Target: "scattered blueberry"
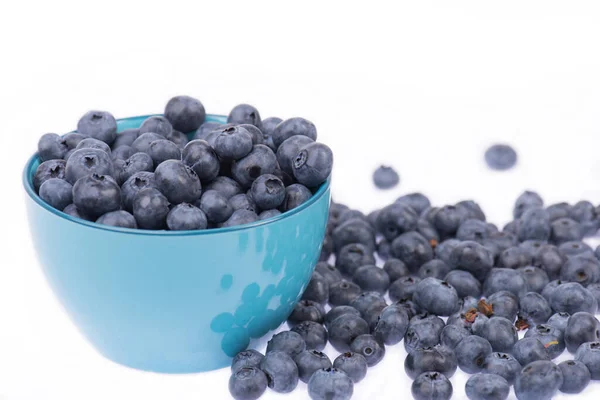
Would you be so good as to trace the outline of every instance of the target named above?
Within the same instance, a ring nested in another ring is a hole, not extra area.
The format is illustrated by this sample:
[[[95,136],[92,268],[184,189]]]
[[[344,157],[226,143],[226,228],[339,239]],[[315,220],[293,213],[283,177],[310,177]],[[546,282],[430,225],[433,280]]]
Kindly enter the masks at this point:
[[[486,357],[492,353],[492,346],[487,340],[478,336],[472,335],[464,338],[455,348],[455,352],[459,368],[465,372],[472,374],[482,371]]]
[[[254,366],[243,367],[233,372],[233,373],[229,381],[229,390],[232,397],[236,400],[255,400],[262,396],[266,389],[268,384],[268,381],[266,376],[261,370]]]
[[[322,351],[325,347],[328,340],[328,334],[324,327],[319,323],[309,320],[301,322],[292,328],[291,331],[298,333],[302,337],[306,344],[306,350],[315,350]]]
[[[320,369],[332,368],[332,364],[327,355],[317,350],[305,350],[295,356],[294,360],[298,368],[299,375],[299,379],[307,384],[313,373]]]
[[[382,165],[375,170],[373,174],[373,181],[376,187],[380,189],[390,189],[396,186],[399,182],[399,176],[397,172],[391,167]]]
[[[252,349],[248,349],[240,352],[233,358],[231,366],[231,371],[234,372],[241,368],[248,367],[259,367],[260,363],[264,357],[261,353],[257,351]]]
[[[513,384],[517,376],[520,372],[522,368],[521,364],[511,355],[506,353],[495,352],[490,354],[485,358],[482,372],[490,374],[495,374],[502,377],[511,385]]]
[[[368,367],[366,359],[360,354],[352,352],[346,352],[341,354],[334,360],[333,364],[333,368],[337,369],[344,372],[354,383],[360,382],[366,375]]]
[[[288,353],[281,351],[273,351],[266,354],[260,363],[260,368],[266,376],[269,388],[279,393],[288,393],[294,390],[298,383],[299,378],[298,373],[298,369],[295,363]]]
[[[329,368],[316,371],[311,377],[308,383],[308,391],[309,395],[312,400],[348,400],[352,397],[353,391],[353,381],[344,372],[335,368]]]
[[[580,361],[574,360],[566,360],[557,365],[561,371],[563,378],[563,382],[559,389],[561,392],[569,394],[577,394],[583,391],[588,385],[591,379],[591,373],[585,364]]]
[[[507,398],[510,391],[510,386],[506,379],[499,375],[483,373],[478,373],[469,377],[466,383],[465,390],[467,397],[471,400],[503,400]]]
[[[443,374],[448,378],[452,377],[456,371],[457,367],[457,359],[452,349],[442,346],[435,346],[433,347],[417,348],[411,351],[406,358],[404,364],[405,371],[411,379],[415,379],[424,372],[429,371],[434,371]]]
[[[505,144],[495,144],[490,147],[486,150],[484,158],[487,164],[491,169],[500,170],[506,170],[512,168],[516,164],[517,160],[517,154],[514,149],[510,146]]]
[[[550,361],[545,361],[535,361],[525,367],[517,377],[514,386],[514,390],[516,395],[519,400],[534,400],[551,399],[556,393],[563,383],[563,378],[561,370],[557,365]]]
[[[412,395],[415,400],[429,400],[433,399],[438,400],[447,400],[451,399],[453,392],[452,385],[446,376],[437,372],[429,371],[421,374],[414,380],[411,386],[411,391]]]

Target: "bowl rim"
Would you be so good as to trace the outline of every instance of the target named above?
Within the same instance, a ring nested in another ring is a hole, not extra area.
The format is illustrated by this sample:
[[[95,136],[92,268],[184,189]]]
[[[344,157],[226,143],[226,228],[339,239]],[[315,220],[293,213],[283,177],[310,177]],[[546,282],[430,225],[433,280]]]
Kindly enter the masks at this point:
[[[29,173],[34,163],[38,161],[39,157],[37,151],[28,159],[23,170],[22,177],[22,181],[26,192],[33,201],[47,211],[65,220],[94,229],[116,232],[126,234],[157,236],[180,236],[209,235],[247,230],[275,223],[302,212],[317,202],[326,194],[330,187],[331,179],[331,174],[327,179],[311,197],[308,201],[293,209],[276,216],[264,220],[260,220],[247,224],[230,227],[225,227],[200,230],[185,230],[179,231],[157,230],[148,230],[117,227],[105,225],[75,217],[65,213],[52,207],[41,199],[35,191],[33,187],[32,177]],[[117,119],[117,122],[141,118],[147,118],[153,116],[159,116],[162,114],[150,114]],[[214,114],[207,114],[207,117],[227,118],[225,116]]]

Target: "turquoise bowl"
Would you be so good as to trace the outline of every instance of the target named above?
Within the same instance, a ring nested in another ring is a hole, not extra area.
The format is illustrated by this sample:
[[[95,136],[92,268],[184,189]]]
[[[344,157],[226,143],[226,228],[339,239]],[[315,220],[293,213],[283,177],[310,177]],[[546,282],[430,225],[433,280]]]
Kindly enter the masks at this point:
[[[323,184],[310,200],[295,209],[271,219],[242,226],[200,231],[147,231],[103,226],[70,216],[48,206],[33,190],[32,178],[40,159],[35,155],[27,162],[23,176],[30,229],[40,265],[53,291],[74,323],[97,351],[114,362],[137,369],[167,373],[193,373],[220,368],[229,364],[233,355],[247,347],[251,339],[259,338],[285,321],[306,287],[319,256],[325,231],[330,200],[329,180]],[[138,127],[148,116],[118,120],[119,131]],[[225,122],[225,116],[207,116],[208,121]]]

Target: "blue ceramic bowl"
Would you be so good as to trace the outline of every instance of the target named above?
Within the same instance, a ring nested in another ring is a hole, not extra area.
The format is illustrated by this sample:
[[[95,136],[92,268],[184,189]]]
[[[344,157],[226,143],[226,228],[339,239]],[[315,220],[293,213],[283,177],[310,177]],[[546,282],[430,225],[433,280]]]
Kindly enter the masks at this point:
[[[44,273],[54,292],[80,331],[101,354],[114,362],[142,370],[170,373],[186,373],[210,370],[228,365],[235,354],[247,346],[251,338],[259,338],[285,321],[306,287],[319,256],[325,231],[330,199],[329,181],[323,184],[311,199],[297,208],[274,218],[242,226],[200,231],[149,231],[110,227],[75,218],[52,208],[39,198],[33,189],[32,178],[40,160],[35,154],[27,163],[23,176],[30,229],[37,254]],[[148,116],[118,120],[119,131],[138,127]],[[222,116],[207,116],[208,121],[226,122]]]

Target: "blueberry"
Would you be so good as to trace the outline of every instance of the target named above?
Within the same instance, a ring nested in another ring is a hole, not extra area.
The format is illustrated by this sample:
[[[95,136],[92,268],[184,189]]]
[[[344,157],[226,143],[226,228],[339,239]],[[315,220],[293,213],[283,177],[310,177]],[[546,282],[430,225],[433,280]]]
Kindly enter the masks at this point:
[[[349,244],[359,244],[369,249],[370,254],[375,248],[375,234],[369,223],[363,220],[354,218],[354,219],[349,220],[342,223],[333,230],[332,235],[335,250],[339,253],[343,247]],[[369,257],[373,257],[371,253]],[[369,263],[374,263],[374,261]]]
[[[259,219],[260,220],[264,220],[268,219],[281,215],[281,213],[279,210],[273,209],[271,210],[267,210],[262,212],[258,215]]]
[[[291,331],[283,331],[274,335],[268,342],[266,352],[267,354],[273,351],[282,351],[286,353],[292,357],[294,357],[306,349],[306,345],[301,335],[295,332]]]
[[[379,315],[376,325],[373,331],[375,337],[386,345],[393,345],[399,343],[406,333],[409,323],[408,315],[404,308],[397,305],[391,305],[384,308]]]
[[[315,350],[322,351],[325,347],[328,340],[328,334],[324,327],[320,324],[316,322],[307,320],[299,323],[290,330],[297,333],[302,337],[302,339],[305,341],[307,350]]]
[[[569,208],[569,217],[574,220],[578,222],[582,222],[594,220],[596,218],[596,214],[594,206],[588,201],[580,201]]]
[[[188,96],[177,96],[170,99],[165,108],[164,113],[167,120],[171,123],[173,128],[184,133],[189,133],[199,128],[204,122],[206,115],[204,107],[200,101]]]
[[[34,175],[33,180],[33,184],[36,191],[38,193],[42,184],[47,180],[55,178],[58,179],[65,179],[66,161],[62,160],[50,160],[42,163],[38,166]]]
[[[391,282],[393,282],[402,277],[407,276],[411,273],[408,268],[402,261],[395,258],[390,258],[383,264],[383,269],[388,275]]]
[[[281,118],[275,117],[270,117],[262,120],[261,129],[263,136],[264,143],[268,145],[271,149],[275,150],[277,148],[274,144],[272,137],[273,132],[276,126],[283,121]]]
[[[234,180],[228,177],[224,176],[219,176],[209,183],[206,187],[206,191],[211,190],[215,190],[228,200],[235,195],[242,193],[242,189],[238,183]]]
[[[595,297],[597,302],[599,305],[600,307],[600,283],[591,283],[586,286],[586,289]]]
[[[557,329],[564,334],[565,333],[569,318],[570,318],[570,314],[565,312],[557,312],[550,317],[546,323],[548,325]]]
[[[579,241],[568,241],[570,242],[565,242],[559,245],[558,248],[559,252],[567,259],[573,256],[585,256],[592,259],[597,260],[593,251],[591,247],[583,242]]]
[[[410,322],[404,338],[404,345],[407,352],[410,352],[418,348],[432,347],[439,344],[441,332],[444,327],[443,321],[437,317],[432,316],[422,319],[414,319],[419,316],[415,316]]]
[[[412,395],[415,400],[429,400],[433,399],[438,400],[447,400],[451,399],[453,392],[452,385],[446,376],[437,372],[428,371],[421,374],[414,380],[411,386],[411,391]]]
[[[242,193],[229,198],[228,202],[234,212],[235,211],[242,209],[248,210],[256,213],[259,209],[253,199],[253,198],[243,193]]]
[[[489,296],[494,293],[505,290],[510,292],[518,296],[524,295],[527,291],[527,282],[521,273],[516,270],[504,268],[493,268],[484,282],[483,287],[483,292],[485,296]]]
[[[126,211],[122,210],[117,210],[106,213],[96,220],[96,223],[105,225],[125,228],[136,229],[138,228],[137,223],[133,215]]]
[[[239,104],[232,109],[227,119],[227,123],[238,124],[250,124],[255,126],[260,129],[261,127],[261,120],[260,115],[257,109],[251,105],[245,104]]]
[[[416,192],[414,193],[410,193],[402,196],[397,199],[394,203],[406,205],[412,208],[416,213],[420,215],[427,209],[431,207],[431,203],[427,196],[426,196],[421,193]]]
[[[264,144],[264,138],[261,129],[251,124],[239,124],[236,126],[246,129],[250,134],[252,138],[253,145]]]
[[[535,337],[547,348],[550,358],[553,359],[562,354],[566,346],[564,340],[564,332],[549,324],[541,324],[529,329],[526,333],[524,337]]]
[[[486,357],[492,353],[492,346],[485,338],[473,335],[464,338],[455,348],[455,352],[459,367],[465,372],[472,374],[482,371]]]
[[[526,282],[528,291],[540,293],[543,289],[549,282],[549,278],[545,271],[539,268],[531,266],[517,268],[517,271],[521,273],[524,278]]]
[[[492,252],[494,256],[498,256],[501,252],[513,246],[517,243],[516,235],[512,233],[508,232],[499,231],[495,231],[490,234],[488,238],[483,240],[482,244]]]
[[[469,219],[469,213],[467,209],[463,207],[459,207],[448,205],[439,209],[435,214],[433,224],[442,237],[445,238],[455,235],[459,227],[465,220]]]
[[[234,372],[242,368],[249,367],[259,367],[260,363],[264,357],[261,353],[257,351],[252,349],[248,349],[240,352],[233,358],[231,366],[231,371]]]
[[[534,256],[533,259],[533,265],[538,267],[545,271],[551,280],[557,279],[559,277],[562,266],[565,262],[565,258],[561,255],[559,251],[555,246],[551,245],[542,245]]]
[[[42,136],[39,140],[38,145],[38,154],[42,162],[50,160],[58,159],[62,159],[69,150],[70,150],[65,140],[58,135],[53,133],[47,133]]]
[[[194,170],[202,182],[207,182],[213,180],[218,176],[220,167],[219,159],[213,149],[204,140],[193,140],[184,147],[182,154],[182,161]]]
[[[116,168],[116,174],[118,178],[118,182],[123,182],[127,181],[130,177],[139,172],[145,171],[146,172],[150,172],[154,171],[154,163],[151,157],[145,153],[139,152],[132,155],[126,160],[124,162],[120,168]]]
[[[68,150],[72,150],[76,148],[77,146],[82,140],[87,138],[88,137],[84,135],[76,132],[71,132],[66,134],[62,137],[62,138],[68,149]],[[116,149],[116,147],[113,142],[113,145]]]
[[[320,143],[312,143],[302,147],[292,160],[292,167],[294,176],[298,182],[308,187],[317,187],[327,179],[331,173],[333,165],[333,153],[329,147]]]
[[[324,319],[325,313],[324,307],[319,303],[311,300],[300,300],[295,306],[292,312],[288,318],[288,324],[292,327],[304,321],[311,321],[319,323],[323,323]]]
[[[394,239],[391,245],[392,255],[396,258],[404,262],[407,267],[413,272],[417,272],[420,267],[425,263],[433,259],[434,255],[433,250],[429,242],[420,233],[412,231],[414,232],[405,232]]]
[[[525,367],[517,377],[514,386],[514,390],[516,395],[519,400],[549,400],[554,396],[563,383],[563,376],[560,368],[550,361],[536,361]]]
[[[329,285],[321,275],[316,271],[313,275],[302,296],[302,299],[307,300],[311,300],[323,304],[327,303],[329,296]]]
[[[398,279],[391,284],[389,288],[389,295],[392,301],[398,301],[403,299],[408,300],[412,300],[414,292],[416,289],[417,285],[420,281],[420,278],[416,277],[406,276]]]
[[[364,265],[356,270],[353,276],[353,281],[360,286],[363,291],[374,291],[385,294],[390,284],[390,278],[384,270],[374,265]]]
[[[266,354],[260,363],[260,368],[265,374],[267,378],[269,388],[279,393],[288,393],[294,390],[298,383],[298,369],[292,358],[286,352],[280,351],[273,351]]]
[[[349,305],[359,311],[364,318],[366,317],[367,311],[375,305],[379,305],[381,309],[386,308],[387,304],[382,294],[375,292],[363,292],[358,296],[351,301]]]
[[[517,154],[514,149],[510,146],[506,144],[496,144],[489,147],[485,152],[484,157],[487,164],[489,168],[500,171],[507,170],[511,168],[516,164],[517,160]]]
[[[511,353],[521,365],[526,365],[532,362],[540,360],[550,360],[549,352],[539,339],[535,337],[528,337],[520,340],[513,346]]]
[[[150,132],[163,136],[165,138],[169,136],[172,132],[173,128],[170,122],[165,117],[161,116],[153,116],[148,118],[143,122],[139,128],[139,135]]]
[[[279,147],[283,142],[291,137],[299,135],[308,137],[314,141],[317,139],[317,133],[315,125],[306,119],[297,117],[298,118],[291,118],[283,121],[277,125],[271,134],[275,147]]]
[[[73,200],[73,189],[72,185],[63,179],[55,178],[51,178],[44,181],[41,185],[39,191],[40,198],[54,208],[63,211]]]
[[[582,343],[597,341],[600,337],[600,324],[594,316],[595,315],[585,312],[578,312],[570,316],[564,335],[565,343],[568,351],[574,354]]]
[[[461,223],[456,232],[456,238],[461,241],[481,241],[488,238],[492,231],[487,223],[481,220],[477,219],[468,219]]]
[[[528,240],[536,240],[545,241],[549,239],[551,232],[550,217],[548,212],[542,208],[532,207],[525,210],[520,220],[517,232],[519,240],[523,241]]]
[[[97,149],[79,149],[74,152],[66,163],[65,172],[65,178],[69,183],[74,184],[79,179],[93,174],[114,176],[113,163],[109,155],[104,151]]]
[[[154,178],[154,174],[151,172],[147,172],[144,171],[135,173],[122,185],[121,190],[121,197],[123,208],[131,213],[133,210],[133,202],[136,194],[142,189],[149,187],[155,188]]]
[[[89,220],[90,218],[84,215],[77,210],[77,207],[73,204],[69,204],[68,206],[64,208],[63,212],[73,217]]]
[[[584,254],[579,256],[572,256],[567,259],[561,270],[560,279],[564,281],[568,281],[580,283],[582,285],[587,285],[591,283],[597,283],[600,279],[600,262],[595,258],[586,257]]]
[[[300,184],[293,184],[285,187],[285,196],[283,201],[281,205],[281,210],[285,212],[293,209],[299,206],[305,202],[313,196],[309,189],[304,186]]]
[[[148,153],[156,166],[167,160],[181,160],[181,151],[178,146],[174,143],[165,139],[160,140],[156,140],[150,143],[150,145],[148,149]]]
[[[459,342],[466,337],[471,335],[471,332],[467,329],[458,325],[447,325],[442,329],[440,336],[440,343],[443,345],[452,349],[455,349]]]
[[[393,168],[393,167],[382,165],[376,169],[373,174],[373,181],[376,187],[380,189],[390,189],[396,186],[399,182],[399,176],[397,172]]]
[[[134,154],[134,149],[127,145],[124,145],[117,148],[110,153],[114,163],[117,160],[121,160],[125,161],[126,160]]]
[[[510,352],[518,339],[517,331],[510,320],[502,317],[495,317],[490,319],[485,323],[482,336],[491,344],[493,351],[500,352]]]
[[[502,290],[493,294],[487,298],[487,303],[492,306],[494,316],[501,316],[513,321],[517,315],[519,308],[519,301],[517,295],[508,291]]]
[[[550,302],[552,295],[552,294],[558,286],[568,282],[561,281],[559,278],[548,283],[544,288],[541,293],[542,296],[549,302]]]
[[[458,270],[451,270],[444,278],[444,280],[454,287],[458,295],[458,297],[463,298],[469,296],[479,297],[482,291],[481,284],[473,275],[466,271]]]
[[[352,352],[346,352],[341,354],[334,360],[333,365],[334,368],[344,372],[354,383],[360,382],[366,375],[368,367],[366,359],[360,354]]]
[[[552,314],[552,310],[547,300],[538,293],[533,292],[529,292],[520,298],[520,307],[519,316],[523,319],[527,321],[530,326],[545,323]]]
[[[541,197],[535,192],[530,191],[526,191],[517,198],[513,210],[513,217],[516,219],[521,217],[527,209],[543,207],[543,201]]]
[[[133,214],[140,229],[151,229],[156,230],[165,228],[167,215],[169,214],[169,203],[166,197],[159,191],[155,188],[151,187],[147,187],[138,191],[133,200]]]
[[[112,144],[113,151],[122,146],[127,146],[131,147],[133,143],[139,135],[139,129],[136,128],[132,129],[127,129],[117,134],[115,141]]]
[[[552,231],[551,236],[551,240],[556,244],[560,244],[564,242],[571,241],[580,241],[584,238],[584,233],[581,224],[569,218],[561,218],[552,222],[551,227]]]
[[[447,316],[453,313],[457,310],[458,300],[459,298],[455,289],[450,284],[445,281],[430,277],[429,277],[417,283],[413,297],[413,301],[421,308],[428,312],[442,316]]]
[[[189,203],[182,203],[172,208],[167,217],[166,222],[169,230],[197,230],[206,229],[208,224],[206,216],[200,209]]]
[[[365,246],[359,243],[353,243],[342,247],[336,257],[336,266],[341,273],[348,276],[353,276],[356,271],[363,265],[375,264],[375,259],[372,253],[372,250]]]
[[[326,354],[316,350],[304,350],[304,351],[295,356],[294,360],[298,368],[299,375],[299,379],[304,382],[307,383],[314,372],[320,369],[332,368],[332,364]]]
[[[353,382],[343,371],[333,368],[328,368],[326,369],[317,370],[311,377],[308,383],[308,391],[309,395],[312,400],[348,400],[352,397],[353,391]]]
[[[230,127],[221,130],[215,140],[214,147],[215,152],[221,159],[228,160],[238,160],[244,157],[250,153],[253,147],[251,134],[247,130],[238,126]]]
[[[551,294],[549,303],[555,312],[566,312],[572,315],[580,311],[584,311],[593,314],[597,311],[598,304],[593,294],[578,283],[574,282],[559,284]]]
[[[415,211],[411,207],[401,204],[391,204],[391,205],[384,207],[379,214],[377,220],[377,229],[387,240],[392,241],[401,234],[412,231],[417,228],[418,217]]]
[[[477,242],[469,241],[464,241],[457,245],[452,251],[450,255],[449,264],[457,269],[469,272],[474,276],[481,281],[489,274],[493,267],[494,261],[492,253],[486,248]],[[486,292],[485,285],[484,286],[484,292]]]
[[[490,354],[485,358],[482,373],[493,374],[503,377],[509,385],[512,385],[522,368],[520,363],[510,354],[498,352],[495,352]]]
[[[356,284],[352,282],[341,281],[330,285],[329,291],[329,304],[333,306],[349,305],[354,299],[360,295],[361,291],[360,287]]]
[[[329,311],[328,311],[325,317],[324,323],[327,329],[329,330],[333,321],[343,315],[349,314],[354,315],[360,317],[361,315],[359,311],[352,307],[347,305],[343,305],[334,307]]]
[[[496,266],[500,268],[506,268],[515,269],[517,268],[531,265],[533,260],[532,255],[527,250],[517,246],[513,246],[501,252],[498,257],[496,262]]]
[[[192,203],[200,198],[202,190],[200,181],[194,171],[182,162],[177,160],[168,160],[157,166],[154,177],[156,186],[167,198],[173,204],[178,204],[183,202]]]
[[[252,184],[259,176],[267,174],[273,174],[277,167],[277,160],[275,155],[271,149],[266,146],[258,144],[254,146],[251,152],[243,158],[233,162],[232,167],[232,177],[244,188],[249,188]]]
[[[88,112],[78,121],[77,128],[78,133],[100,140],[108,144],[112,144],[116,137],[117,125],[115,118],[108,112],[92,110]]]
[[[292,136],[281,144],[277,149],[276,156],[277,161],[281,169],[286,173],[293,176],[293,164],[296,157],[302,148],[314,142],[313,140],[305,136]]]
[[[147,133],[140,134],[130,146],[137,152],[141,152],[148,153],[151,143],[157,140],[164,140],[165,137],[153,132],[145,132]]]
[[[452,377],[456,371],[457,367],[457,358],[452,350],[443,346],[436,346],[434,347],[418,348],[411,351],[405,359],[404,364],[406,374],[412,379],[414,379],[424,372],[429,371],[434,371],[443,374],[448,378]]]
[[[471,400],[503,400],[507,398],[510,391],[510,386],[506,379],[498,375],[483,373],[477,373],[469,378],[466,383],[465,390],[467,397]]]
[[[318,262],[315,268],[315,272],[318,272],[327,283],[329,286],[342,280],[342,276],[335,266],[331,265],[326,262]]]
[[[423,264],[419,269],[417,275],[422,279],[429,277],[431,277],[439,279],[443,279],[450,271],[451,267],[443,261],[438,259],[433,259]]]
[[[109,176],[93,174],[78,180],[73,187],[73,202],[79,211],[88,216],[93,218],[97,218],[106,213],[120,209],[121,203],[121,192],[119,187],[115,181]]]
[[[341,352],[350,351],[350,345],[354,339],[361,335],[369,333],[369,327],[366,321],[360,317],[353,314],[343,314],[331,322],[329,329],[329,340],[332,345],[337,351]]]
[[[580,361],[574,360],[562,361],[558,366],[560,368],[563,378],[563,382],[559,389],[561,392],[571,394],[577,394],[583,391],[588,385],[591,379],[591,373],[585,364]]]
[[[268,381],[266,376],[261,370],[254,366],[250,367],[243,367],[233,372],[233,373],[229,381],[229,390],[232,397],[236,400],[255,400],[262,396],[266,389],[268,384]]]
[[[266,174],[258,177],[253,183],[251,189],[252,197],[260,209],[270,209],[277,208],[284,200],[286,193],[285,187],[282,181],[274,175]]]
[[[406,311],[409,318],[412,318],[419,314],[421,311],[412,300],[402,299],[395,302],[394,305],[396,305],[402,308]]]

